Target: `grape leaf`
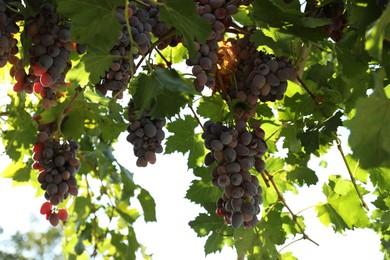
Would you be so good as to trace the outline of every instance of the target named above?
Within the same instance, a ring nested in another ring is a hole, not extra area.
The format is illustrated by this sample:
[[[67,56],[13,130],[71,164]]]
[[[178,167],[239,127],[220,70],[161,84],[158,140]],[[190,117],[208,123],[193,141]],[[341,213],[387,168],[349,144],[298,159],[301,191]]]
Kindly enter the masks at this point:
[[[197,113],[201,116],[209,119],[214,122],[222,121],[224,118],[228,113],[228,109],[227,105],[218,93],[215,94],[209,97],[202,97],[202,98],[197,109]]]
[[[349,143],[353,152],[354,156],[360,159],[361,167],[366,169],[369,168],[375,168],[385,164],[389,165],[390,149],[390,101],[386,96],[383,89],[376,88],[372,95],[367,98],[363,98],[358,101],[356,107],[356,115],[350,122],[350,127],[351,133],[349,137]]]
[[[96,84],[105,76],[106,72],[112,64],[113,60],[112,56],[109,55],[109,50],[107,51],[102,49],[98,49],[91,47],[86,54],[82,56],[80,60],[67,74],[67,79],[73,82],[78,82],[82,86],[89,84]]]
[[[379,168],[369,169],[369,177],[373,184],[374,185],[384,192],[386,192],[390,190],[390,172],[389,168],[387,168],[381,167],[383,168]]]
[[[224,239],[222,235],[216,232],[212,232],[211,234],[207,239],[204,247],[204,251],[206,255],[217,252],[219,252],[222,250],[225,243],[224,244]]]
[[[136,186],[133,181],[133,174],[127,170],[127,169],[120,165],[120,172],[121,180],[123,184],[121,199],[123,201],[127,201],[131,198],[130,197],[134,196],[134,193]]]
[[[160,9],[160,19],[166,23],[168,27],[174,27],[179,35],[183,35],[185,44],[189,50],[190,56],[196,55],[196,50],[193,41],[195,39],[201,43],[205,42],[207,37],[211,30],[210,24],[203,19],[198,15],[196,5],[194,1],[190,0],[166,0],[162,5]]]
[[[307,167],[299,167],[291,171],[287,174],[287,178],[290,180],[295,181],[299,183],[299,185],[307,184],[307,186],[313,185],[317,183],[318,182],[318,178],[314,171],[311,169]]]
[[[148,191],[142,188],[141,187],[141,191],[138,196],[138,199],[140,203],[143,210],[145,222],[157,221],[156,220],[156,214],[155,210],[156,206],[155,202],[153,198]]]
[[[115,14],[117,6],[125,4],[122,0],[112,0],[110,1],[102,0],[82,1],[74,0],[56,0],[60,13],[71,19],[72,23],[71,30],[71,37],[74,42],[82,43],[87,45],[89,50],[89,46],[99,46],[103,53],[108,53],[117,39],[118,34],[121,30],[121,26],[116,17]]]
[[[368,171],[360,168],[360,162],[355,160],[352,155],[346,155],[345,157],[350,168],[352,172],[354,177],[358,180],[364,183],[367,183]]]
[[[202,237],[207,236],[210,232],[219,230],[223,230],[227,228],[227,227],[222,218],[217,216],[214,214],[210,216],[210,215],[204,213],[200,213],[195,219],[195,220],[189,222],[189,224],[193,230],[197,233],[198,237]]]
[[[32,160],[30,160],[26,163],[25,163],[20,160],[18,161],[14,161],[1,173],[1,177],[6,178],[11,178],[14,180],[12,181],[21,182],[26,182],[30,180],[30,176],[32,163]]]
[[[178,119],[168,124],[167,127],[168,131],[174,134],[167,138],[166,144],[166,148],[165,153],[170,154],[177,151],[186,154],[188,151],[188,167],[193,168],[200,164],[205,154],[205,150],[203,142],[201,138],[200,134],[195,134],[194,129],[198,126],[198,122],[195,119],[188,115],[185,115],[184,119]]]
[[[130,224],[134,223],[137,219],[139,216],[139,212],[134,208],[128,208],[128,207],[127,203],[122,201],[117,204],[116,210],[123,219]]]
[[[154,118],[171,117],[180,112],[180,108],[187,104],[189,98],[189,94],[193,92],[193,88],[184,81],[175,70],[159,68],[155,68],[151,74],[152,75],[141,74],[131,83],[134,88],[134,96],[135,107],[138,109],[150,109],[150,115]]]
[[[319,145],[320,141],[319,133],[318,129],[309,129],[304,132],[299,132],[297,135],[297,136],[305,150],[305,152],[309,154],[312,153],[313,153],[319,149]]]
[[[263,216],[262,220],[259,225],[260,230],[266,234],[266,239],[271,241],[274,244],[280,245],[284,243],[286,239],[286,234],[283,228],[283,223],[281,215],[281,209],[283,205],[279,203],[277,205],[270,210],[267,214],[268,215]]]
[[[63,121],[62,128],[61,130],[64,135],[65,136],[74,140],[78,140],[83,134],[85,134],[84,122],[85,118],[85,110],[81,109],[77,109],[79,110],[73,110],[71,113],[67,114],[67,118]]]
[[[323,192],[327,198],[327,203],[318,204],[316,207],[320,221],[327,226],[332,223],[334,231],[340,232],[346,229],[352,229],[355,227],[363,228],[368,226],[370,221],[364,209],[362,208],[360,200],[351,181],[347,180],[343,180],[340,176],[329,176],[329,184],[323,184]]]

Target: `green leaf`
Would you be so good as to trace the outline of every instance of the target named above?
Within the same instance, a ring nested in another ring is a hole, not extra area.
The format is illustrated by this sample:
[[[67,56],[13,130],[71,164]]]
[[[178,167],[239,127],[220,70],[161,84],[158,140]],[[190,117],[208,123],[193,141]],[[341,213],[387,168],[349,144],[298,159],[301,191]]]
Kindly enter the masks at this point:
[[[133,174],[130,172],[125,168],[121,166],[120,165],[121,172],[120,170],[121,180],[123,185],[121,199],[123,201],[128,201],[134,194],[134,193],[136,186],[133,181]]]
[[[123,219],[130,224],[134,223],[137,219],[139,216],[139,212],[134,208],[128,208],[128,204],[124,202],[119,202],[117,205],[116,210]]]
[[[79,63],[76,64],[67,74],[67,79],[73,82],[78,82],[82,86],[89,84],[95,85],[103,78],[105,77],[106,73],[111,65],[113,61],[113,57],[109,55],[109,51],[102,49],[98,49],[91,47],[86,54],[82,56]]]
[[[350,168],[354,177],[358,180],[364,183],[367,183],[368,171],[360,168],[360,162],[355,160],[351,155],[346,155],[345,157]]]
[[[189,222],[189,224],[193,230],[197,233],[198,237],[203,237],[208,235],[211,231],[222,230],[226,229],[226,225],[221,217],[216,216],[215,214],[211,215],[211,216],[204,213],[202,213],[197,216],[195,220]]]
[[[30,176],[32,163],[31,159],[27,164],[22,161],[20,160],[16,162],[14,161],[1,173],[1,177],[6,178],[11,178],[14,180],[12,181],[21,182],[26,182],[30,180]]]
[[[143,210],[145,222],[157,221],[156,220],[156,214],[155,210],[156,206],[155,202],[153,198],[148,191],[142,188],[141,187],[141,191],[138,196],[138,199],[140,203]]]
[[[183,36],[185,44],[189,50],[190,56],[196,55],[196,50],[193,42],[195,39],[201,43],[205,42],[207,37],[211,30],[210,24],[199,16],[197,10],[195,2],[191,0],[166,0],[162,5],[160,9],[160,19],[166,23],[168,27],[172,27],[175,28],[178,34]]]
[[[375,186],[379,187],[379,189],[383,192],[388,192],[390,189],[390,169],[382,167],[383,168],[379,168],[369,169],[369,177],[373,184]]]
[[[320,18],[306,17],[302,17],[301,19],[302,25],[308,28],[312,28],[321,27],[325,25],[331,24],[331,19],[325,18]]]
[[[299,183],[299,185],[307,184],[308,186],[316,184],[318,182],[318,178],[314,171],[311,169],[307,167],[299,167],[291,171],[287,174],[287,178],[290,180],[295,181]]]
[[[135,90],[134,96],[135,106],[138,109],[150,109],[150,115],[154,118],[171,117],[179,113],[181,107],[187,104],[189,99],[189,94],[193,92],[193,88],[184,81],[175,70],[159,68],[155,68],[151,74],[152,75],[141,74],[131,83]]]
[[[212,232],[210,236],[207,239],[205,244],[204,249],[206,255],[217,252],[220,252],[223,248],[225,243],[222,235],[216,232]]]
[[[205,150],[203,142],[200,134],[194,134],[195,129],[198,125],[198,123],[195,119],[188,115],[185,115],[184,119],[178,119],[166,125],[169,132],[173,134],[167,138],[166,144],[166,148],[165,153],[170,154],[174,152],[180,152],[184,154],[188,153],[188,167],[193,168],[201,164],[203,160],[203,156],[205,155]]]
[[[117,40],[118,34],[121,30],[121,26],[115,15],[117,6],[125,4],[122,0],[112,0],[110,1],[102,0],[82,1],[74,0],[56,0],[60,13],[72,20],[71,33],[72,41],[85,44],[89,47],[91,46],[100,49],[105,53],[109,53],[109,50],[113,47],[116,40]]]
[[[176,64],[182,62],[187,56],[188,51],[187,50],[182,44],[178,44],[178,45],[174,47],[168,46],[162,50],[160,50],[161,54],[170,62],[174,64]],[[156,64],[165,64],[165,60],[157,53],[156,54]]]
[[[227,114],[229,113],[227,104],[225,102],[219,94],[216,93],[209,97],[204,96],[201,100],[197,109],[197,113],[201,116],[207,118],[212,121],[215,122],[222,121]]]
[[[358,101],[356,107],[356,115],[350,122],[350,127],[351,133],[349,138],[349,142],[354,155],[356,157],[360,159],[361,167],[366,169],[369,168],[375,168],[382,165],[389,165],[390,149],[390,101],[386,96],[382,89],[377,88],[372,95],[367,98],[363,98]]]
[[[301,144],[300,140],[297,139],[297,132],[298,130],[296,125],[291,125],[289,124],[282,129],[280,135],[281,136],[285,137],[285,139],[283,143],[283,148],[285,148],[289,149],[290,152],[295,153],[300,151],[301,149]]]
[[[65,136],[74,140],[78,140],[85,132],[84,124],[85,116],[84,111],[85,110],[82,109],[78,110],[73,110],[71,113],[67,114],[67,118],[63,121],[62,128],[62,132]]]
[[[273,207],[264,217],[263,215],[262,221],[260,221],[259,227],[266,236],[266,239],[271,241],[274,244],[280,245],[284,243],[286,239],[286,234],[283,228],[283,221],[281,216],[281,212],[282,204],[277,204],[277,206]]]
[[[323,192],[327,198],[327,203],[322,203],[316,206],[316,210],[318,211],[318,216],[322,223],[327,226],[331,223],[335,231],[340,232],[346,229],[352,229],[356,227],[360,228],[364,228],[368,226],[370,222],[366,212],[361,205],[359,197],[351,181],[347,180],[343,180],[340,176],[329,176],[329,185],[325,184],[323,186]],[[359,188],[361,193],[364,194],[365,190]]]
[[[379,61],[383,60],[382,59],[382,57],[383,41],[385,36],[386,30],[388,30],[390,26],[389,27],[390,21],[390,6],[388,5],[387,7],[380,17],[367,32],[366,35],[365,49],[369,52],[369,54],[375,58]]]
[[[90,214],[91,203],[92,205],[90,198],[78,196],[76,199],[76,200],[74,208],[75,212],[77,212],[78,217],[83,218],[83,219],[88,217],[87,216]]]
[[[319,133],[318,129],[308,129],[307,131],[298,133],[297,136],[304,148],[306,153],[309,153],[307,154],[313,153],[319,149],[319,144],[320,142],[319,137]]]

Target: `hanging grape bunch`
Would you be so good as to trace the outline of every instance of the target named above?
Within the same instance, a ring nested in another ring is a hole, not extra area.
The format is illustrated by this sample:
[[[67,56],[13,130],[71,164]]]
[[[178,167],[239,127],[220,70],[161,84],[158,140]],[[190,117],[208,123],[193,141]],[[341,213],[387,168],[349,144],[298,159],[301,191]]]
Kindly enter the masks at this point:
[[[31,39],[32,43],[28,50],[29,58],[29,64],[25,64],[23,59],[16,58],[10,61],[13,66],[11,69],[11,76],[15,78],[16,82],[13,89],[18,92],[23,90],[27,93],[32,93],[33,91],[42,97],[42,108],[47,109],[53,106],[57,105],[57,99],[62,96],[66,89],[67,85],[65,79],[66,74],[71,67],[70,56],[70,52],[74,49],[73,44],[70,40],[70,32],[69,24],[57,14],[53,5],[48,3],[41,6],[39,13],[32,17],[28,17],[25,25],[25,29],[24,33],[26,38]],[[28,67],[27,73],[24,67]]]
[[[217,165],[211,170],[213,186],[223,189],[223,194],[217,203],[217,215],[224,217],[226,223],[231,225],[234,229],[244,225],[245,228],[252,228],[257,224],[258,220],[257,216],[260,211],[262,189],[259,185],[259,181],[256,176],[251,174],[250,171],[253,167],[261,174],[265,168],[265,164],[262,158],[267,149],[264,139],[264,132],[260,127],[259,122],[254,122],[252,132],[247,131],[245,122],[241,120],[237,122],[235,128],[230,128],[219,123],[214,123],[208,120],[204,125],[205,130],[202,136],[204,139],[205,147],[211,150],[205,157],[205,165],[211,165],[215,160]]]
[[[165,118],[153,119],[148,115],[148,111],[144,110],[138,115],[134,109],[134,103],[130,101],[128,109],[128,119],[130,123],[128,126],[127,130],[129,133],[127,137],[127,141],[133,145],[133,149],[134,153],[137,158],[136,165],[139,167],[146,167],[148,163],[153,164],[156,162],[156,154],[163,153],[163,148],[161,144],[165,137],[165,133],[162,128],[165,126],[166,122]]]
[[[123,7],[117,9],[116,16],[122,27],[117,40],[110,53],[114,58],[110,68],[106,75],[96,87],[98,91],[104,95],[106,95],[107,91],[112,91],[113,96],[117,95],[117,98],[122,98],[123,92],[134,73],[135,67],[134,60],[138,58],[141,55],[145,55],[150,50],[151,44],[151,38],[152,24],[154,24],[155,19],[150,17],[149,12],[154,16],[156,11],[152,10],[148,11],[143,8],[138,7],[134,4],[130,4],[127,10]],[[130,33],[127,27],[126,16],[128,17],[128,22],[130,26]]]
[[[38,181],[41,185],[41,189],[45,191],[44,196],[47,201],[42,205],[41,214],[45,214],[50,223],[55,227],[58,223],[59,219],[65,222],[67,218],[67,211],[64,209],[57,210],[52,208],[67,199],[70,195],[77,196],[78,191],[76,175],[80,167],[80,163],[76,156],[79,149],[79,145],[76,141],[70,140],[64,140],[61,142],[54,140],[52,136],[54,127],[54,124],[44,124],[39,126],[39,132],[37,136],[37,141],[33,148],[33,158],[35,161],[33,168],[39,171],[38,177]]]
[[[190,57],[187,61],[187,65],[193,66],[192,72],[195,77],[194,84],[196,91],[202,91],[206,85],[211,88],[215,86],[215,74],[217,70],[218,53],[218,42],[223,40],[227,28],[232,25],[232,15],[236,13],[238,9],[235,1],[215,0],[197,1],[198,14],[211,25],[212,30],[208,36],[206,43],[200,43],[196,41],[194,43],[197,50],[198,51],[195,57]]]
[[[7,9],[6,5],[3,0],[0,0],[0,68],[4,67],[7,63],[7,61],[11,60],[18,53],[17,40],[12,35],[19,32],[19,28],[15,21],[10,18],[7,13],[6,14]]]

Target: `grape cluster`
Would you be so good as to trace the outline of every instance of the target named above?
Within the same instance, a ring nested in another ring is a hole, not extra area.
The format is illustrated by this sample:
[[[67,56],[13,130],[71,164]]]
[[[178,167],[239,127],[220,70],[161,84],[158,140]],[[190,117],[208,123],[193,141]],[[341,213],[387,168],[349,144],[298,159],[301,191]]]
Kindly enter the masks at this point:
[[[48,3],[41,6],[40,12],[33,17],[28,17],[26,21],[25,30],[26,37],[32,40],[32,44],[28,50],[30,59],[29,64],[25,64],[23,60],[14,56],[8,61],[13,65],[10,70],[10,74],[16,81],[14,87],[14,91],[24,91],[31,94],[33,91],[42,97],[42,108],[47,109],[53,106],[57,105],[57,99],[62,96],[66,89],[65,77],[67,72],[71,67],[70,58],[70,51],[74,49],[73,43],[70,40],[70,36],[69,25],[56,14],[53,4]],[[27,72],[24,67],[28,67]]]
[[[282,99],[287,89],[287,80],[295,80],[297,75],[291,64],[286,57],[275,57],[262,51],[258,51],[255,46],[248,37],[237,39],[229,39],[225,42],[221,42],[218,54],[218,69],[217,73],[222,82],[218,87],[226,99],[230,100],[234,99],[246,105],[242,110],[243,113],[236,112],[238,116],[246,121],[253,116],[255,112],[255,108],[259,101],[273,101]]]
[[[32,168],[39,170],[38,181],[41,185],[41,189],[45,190],[44,197],[53,205],[57,205],[69,197],[69,195],[77,196],[78,192],[76,174],[80,167],[80,163],[76,156],[80,145],[75,141],[65,141],[61,143],[52,139],[51,137],[52,129],[51,124],[46,125],[40,125],[39,128],[40,132],[37,136],[37,142],[33,148],[33,158],[35,161]]]
[[[35,74],[39,79],[39,83],[44,87],[50,87],[54,85],[58,82],[64,81],[65,75],[70,68],[71,65],[69,61],[70,55],[70,51],[74,50],[73,44],[70,40],[70,29],[68,24],[58,16],[53,5],[48,3],[41,6],[39,13],[33,17],[29,17],[26,22],[26,36],[32,39],[32,44],[29,49],[30,65],[33,69]]]
[[[188,66],[193,66],[192,72],[195,77],[194,81],[194,85],[197,91],[202,91],[206,85],[211,88],[215,86],[215,74],[217,70],[218,53],[218,42],[222,40],[227,29],[232,23],[232,15],[238,12],[238,8],[234,1],[226,0],[196,0],[197,6],[198,14],[211,25],[212,30],[208,36],[206,43],[202,44],[196,41],[194,42],[197,50],[197,53],[195,57],[190,57],[186,62]]]
[[[262,201],[262,190],[259,185],[259,181],[256,176],[251,174],[250,171],[253,167],[260,173],[265,170],[265,164],[262,157],[268,148],[264,140],[264,132],[260,127],[260,123],[255,121],[252,125],[253,129],[252,133],[246,130],[246,122],[241,120],[236,123],[235,129],[231,129],[221,123],[214,123],[208,120],[204,125],[205,130],[202,136],[204,140],[205,147],[211,150],[205,157],[205,165],[211,165],[215,160],[217,164],[211,172],[213,185],[223,189],[223,194],[217,203],[217,215],[224,217],[226,223],[231,225],[234,228],[238,228],[242,225],[248,229],[255,226],[258,221],[257,215],[259,214]]]
[[[129,5],[127,10],[122,7],[117,9],[116,17],[122,26],[122,31],[120,31],[117,41],[111,50],[110,55],[114,56],[113,63],[103,79],[96,85],[97,90],[106,96],[107,91],[112,91],[113,96],[117,95],[118,99],[122,97],[122,92],[126,87],[134,71],[135,67],[133,60],[138,58],[141,55],[145,55],[151,47],[151,39],[152,23],[155,19],[150,19],[150,12],[154,15],[152,11],[148,11],[133,4]],[[130,33],[127,27],[125,11],[127,12],[128,20],[130,27]],[[133,57],[130,60],[129,57]]]
[[[311,12],[316,14],[315,17],[318,18],[327,18],[331,19],[331,24],[323,26],[325,33],[330,36],[330,38],[336,42],[340,41],[342,37],[343,33],[343,29],[346,27],[347,23],[346,15],[343,1],[334,2],[327,4],[323,6],[318,6],[316,2],[308,2],[306,9],[311,11]]]
[[[0,68],[4,67],[7,63],[10,58],[18,53],[17,40],[12,35],[19,32],[19,28],[15,21],[10,18],[6,12],[7,8],[3,0],[0,0]]]
[[[165,126],[166,122],[165,118],[156,119],[152,119],[148,114],[148,110],[144,110],[137,116],[132,100],[129,104],[128,115],[129,123],[127,130],[129,133],[127,137],[127,141],[133,145],[133,149],[134,153],[137,158],[136,165],[139,167],[146,167],[148,163],[153,164],[156,162],[156,154],[163,152],[163,148],[161,144],[165,137],[165,133],[162,128]]]

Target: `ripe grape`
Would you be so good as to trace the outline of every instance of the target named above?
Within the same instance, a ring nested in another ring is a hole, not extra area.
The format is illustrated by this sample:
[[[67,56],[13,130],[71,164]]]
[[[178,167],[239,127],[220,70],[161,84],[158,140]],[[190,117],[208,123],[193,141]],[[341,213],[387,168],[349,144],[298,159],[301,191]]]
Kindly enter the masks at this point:
[[[59,223],[59,217],[57,213],[52,213],[48,215],[48,219],[51,225],[53,226],[57,226]]]
[[[236,229],[240,227],[243,223],[243,217],[242,213],[238,212],[234,212],[232,215],[231,219],[231,223],[232,227]]]
[[[49,202],[44,202],[41,207],[40,212],[43,215],[45,215],[51,212],[52,208],[52,204]]]
[[[66,209],[60,209],[57,214],[58,214],[59,219],[64,222],[66,222],[68,219],[68,213]]]

